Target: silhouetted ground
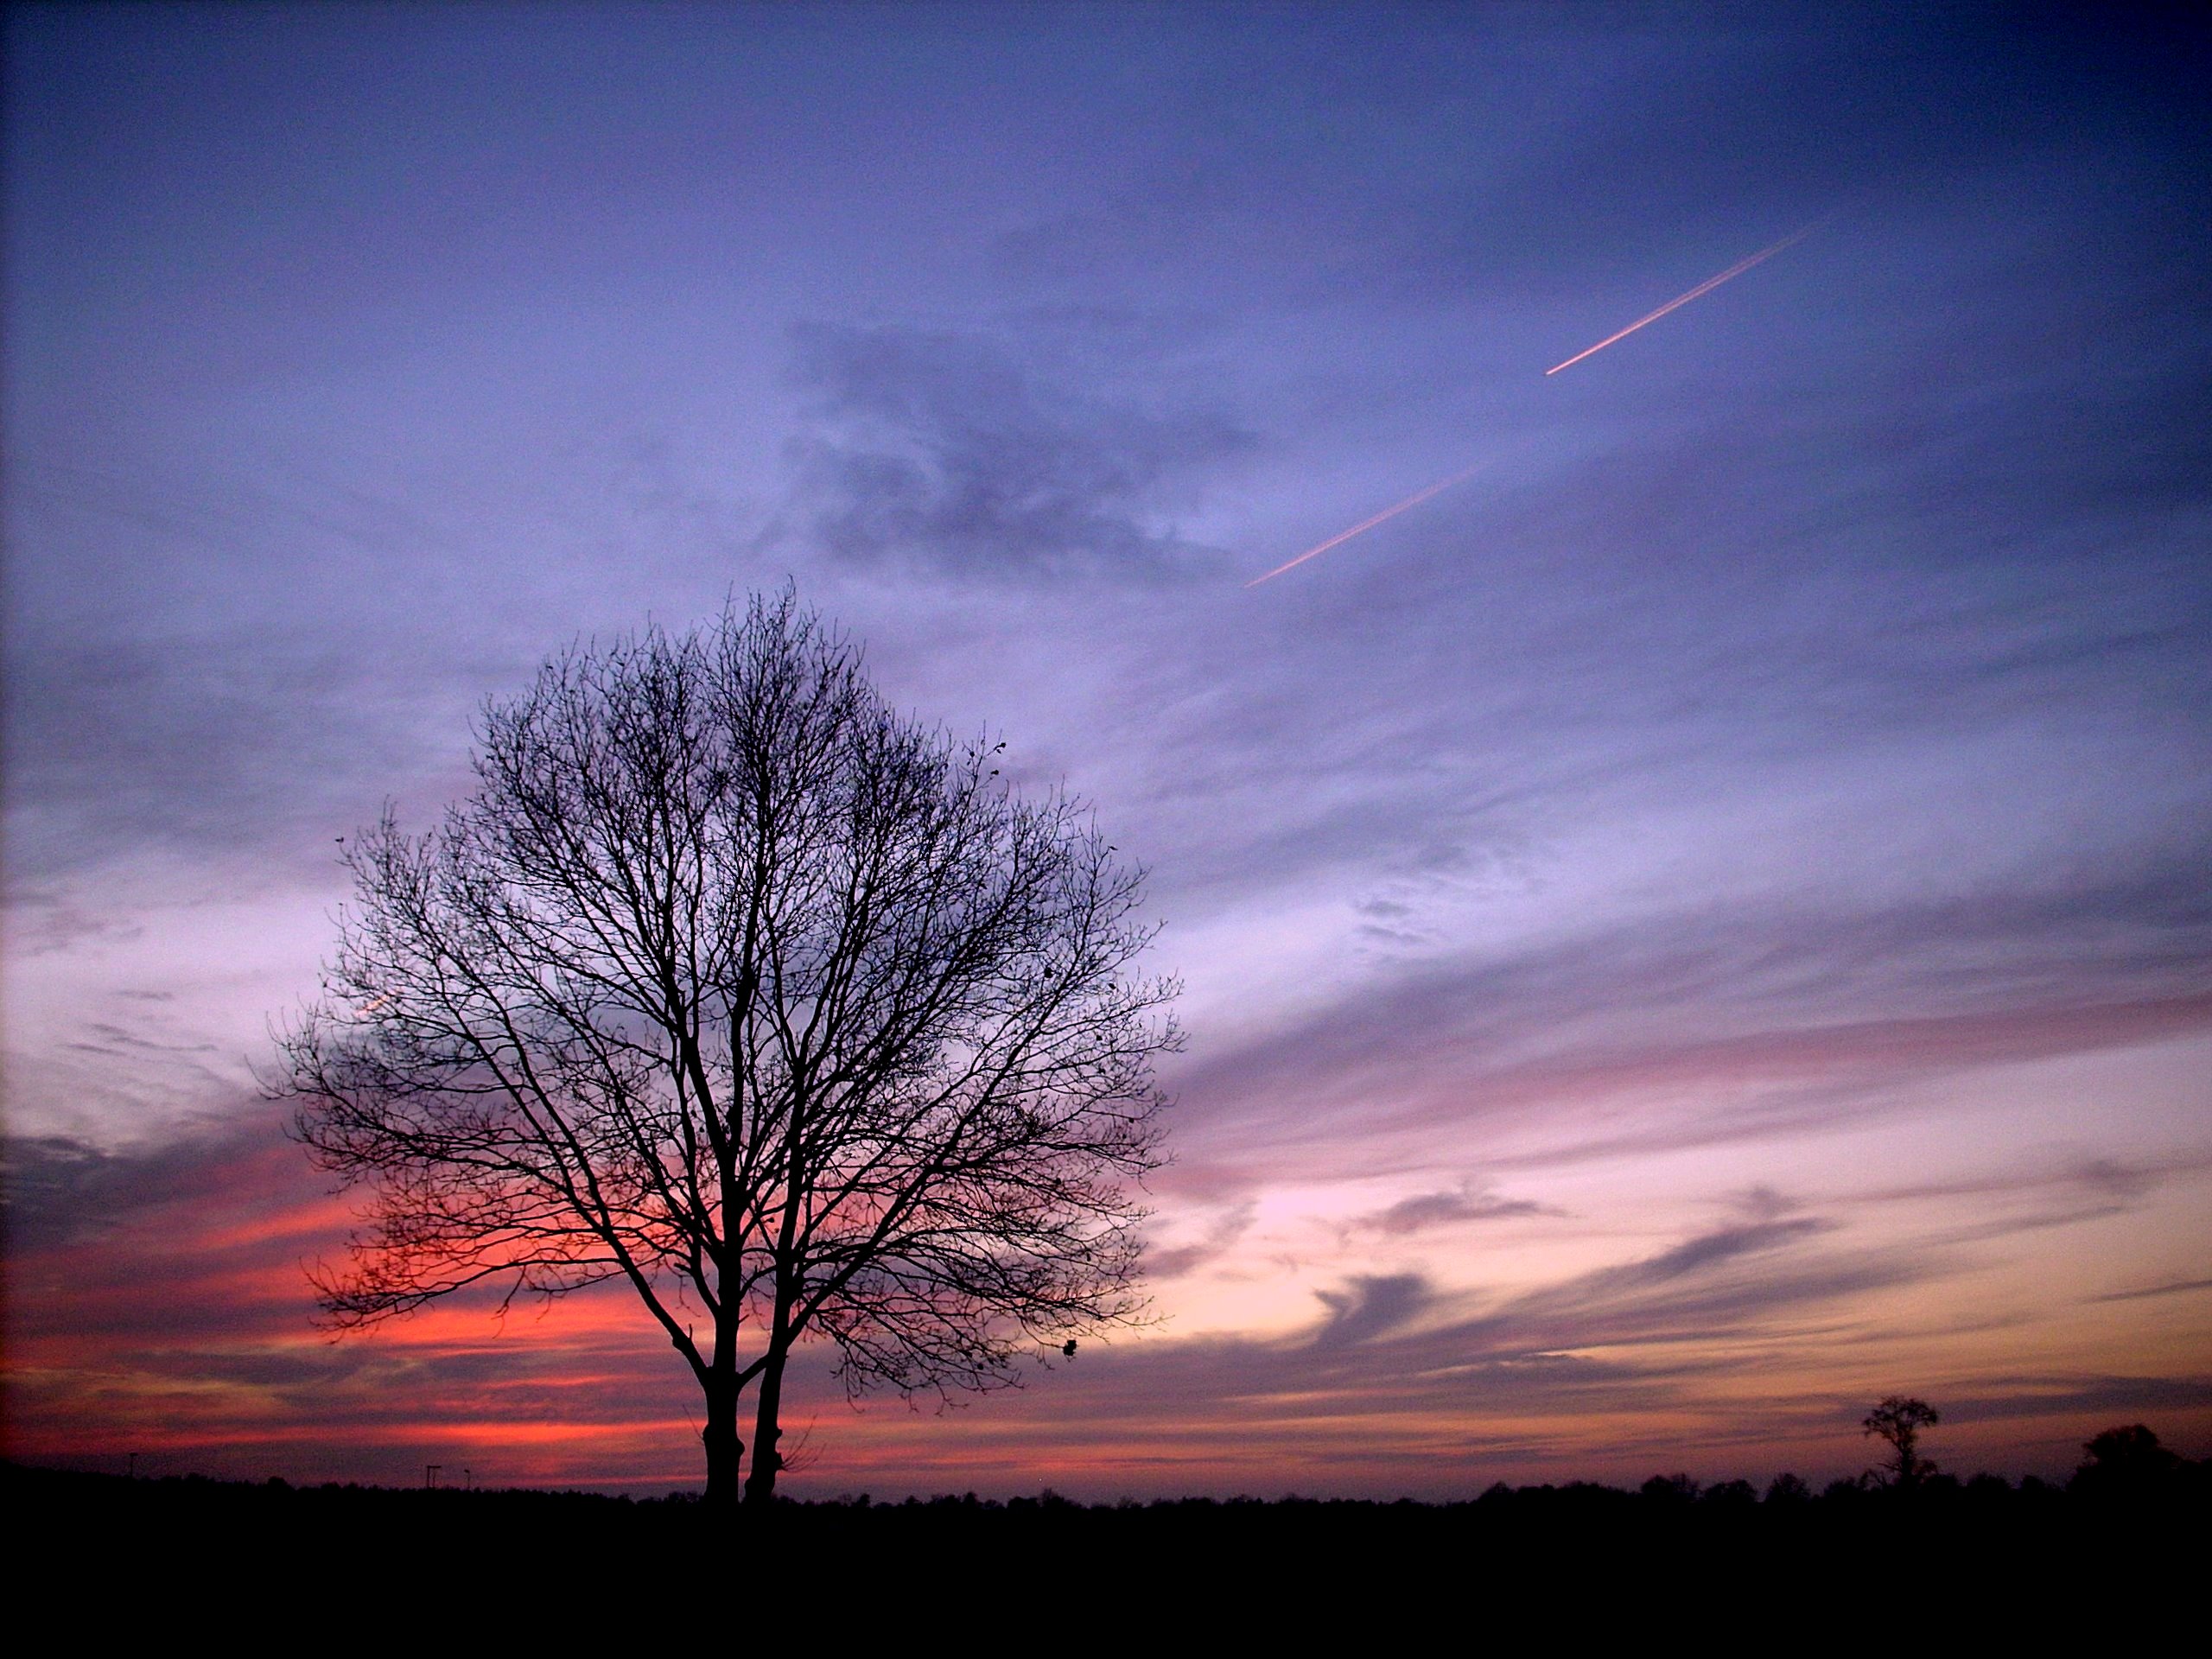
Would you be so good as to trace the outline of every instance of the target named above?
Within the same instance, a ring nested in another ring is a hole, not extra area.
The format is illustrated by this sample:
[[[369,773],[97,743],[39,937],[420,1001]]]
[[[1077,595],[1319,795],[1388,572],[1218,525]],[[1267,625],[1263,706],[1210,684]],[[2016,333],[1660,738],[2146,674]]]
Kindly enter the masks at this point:
[[[579,1492],[423,1491],[100,1476],[0,1465],[0,1508],[10,1522],[16,1582],[32,1588],[107,1582],[184,1629],[286,1608],[334,1618],[444,1618],[615,1617],[620,1603],[704,1609],[721,1593],[766,1599],[777,1626],[886,1621],[953,1631],[988,1613],[989,1648],[1018,1633],[1050,1647],[1079,1630],[1136,1629],[1169,1608],[1225,1629],[1249,1618],[1274,1632],[1446,1617],[1475,1633],[1662,1630],[1704,1643],[1865,1644],[1909,1612],[1920,1635],[2098,1628],[2112,1634],[2197,1605],[2212,1516],[2212,1464],[2178,1463],[2140,1481],[1937,1480],[1916,1491],[1769,1490],[1657,1478],[1636,1492],[1588,1484],[1492,1490],[1467,1503],[1194,1500],[1089,1507],[1062,1499],[789,1502],[725,1526],[689,1497],[640,1502]],[[1736,1621],[1756,1615],[1794,1621],[1760,1637]]]

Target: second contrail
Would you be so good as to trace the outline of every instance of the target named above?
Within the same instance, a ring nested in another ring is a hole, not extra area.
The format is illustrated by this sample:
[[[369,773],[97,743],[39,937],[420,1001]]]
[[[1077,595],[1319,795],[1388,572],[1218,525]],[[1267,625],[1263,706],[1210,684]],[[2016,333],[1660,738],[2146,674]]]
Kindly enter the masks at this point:
[[[1243,585],[1248,590],[1373,528],[1468,479],[1491,463],[1486,460],[1428,486],[1305,551]]]
[[[1773,245],[1746,257],[1577,354],[1544,372],[1547,376],[1556,374],[1656,321],[1796,244],[1827,220],[1815,221]]]

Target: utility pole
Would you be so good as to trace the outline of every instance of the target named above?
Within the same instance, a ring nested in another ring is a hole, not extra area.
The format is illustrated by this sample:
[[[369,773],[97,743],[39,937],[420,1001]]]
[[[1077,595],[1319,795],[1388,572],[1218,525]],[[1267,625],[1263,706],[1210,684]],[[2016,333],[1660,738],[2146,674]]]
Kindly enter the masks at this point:
[[[435,1490],[437,1485],[437,1477],[444,1465],[437,1464],[426,1464],[425,1490]]]

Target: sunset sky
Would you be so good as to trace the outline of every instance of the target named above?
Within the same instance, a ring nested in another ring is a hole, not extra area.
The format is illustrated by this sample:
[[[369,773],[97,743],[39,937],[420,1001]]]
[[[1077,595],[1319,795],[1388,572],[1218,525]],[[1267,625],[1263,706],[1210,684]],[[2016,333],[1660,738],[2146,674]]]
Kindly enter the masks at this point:
[[[2063,1475],[2097,1429],[2140,1421],[2190,1455],[2212,1455],[2212,139],[2206,42],[2098,7],[1033,5],[10,9],[6,22],[4,321],[6,1454],[83,1467],[328,1478],[687,1489],[702,1481],[696,1386],[626,1292],[493,1315],[469,1301],[334,1344],[316,1329],[304,1264],[342,1250],[347,1221],[263,1093],[270,1022],[311,993],[346,891],[334,844],[391,802],[415,826],[465,791],[474,715],[573,639],[697,621],[785,580],[863,642],[876,683],[925,720],[1002,734],[1022,788],[1066,781],[1148,870],[1156,967],[1186,982],[1148,1262],[1154,1320],[951,1413],[880,1397],[855,1414],[815,1363],[792,1409],[797,1491],[1469,1495],[1497,1480],[1853,1474],[1874,1459],[1857,1421],[1880,1395],[1924,1396],[1945,1467]],[[1799,231],[1802,239],[1558,374],[1545,371]],[[1464,480],[1255,587],[1296,555],[1463,472]]]

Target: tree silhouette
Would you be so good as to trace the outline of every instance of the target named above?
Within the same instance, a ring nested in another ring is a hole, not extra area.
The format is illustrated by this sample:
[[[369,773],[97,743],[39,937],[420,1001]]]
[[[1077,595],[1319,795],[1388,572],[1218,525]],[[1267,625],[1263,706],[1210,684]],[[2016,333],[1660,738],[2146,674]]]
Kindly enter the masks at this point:
[[[345,851],[357,894],[318,1000],[280,1033],[281,1091],[297,1098],[296,1132],[320,1164],[369,1199],[347,1265],[317,1277],[327,1316],[340,1330],[371,1324],[479,1283],[551,1297],[612,1278],[627,1282],[704,1392],[708,1499],[726,1507],[739,1497],[741,1400],[758,1384],[748,1500],[773,1495],[786,1365],[802,1342],[830,1343],[847,1390],[983,1389],[1018,1380],[1020,1360],[1135,1313],[1135,1182],[1159,1162],[1152,1058],[1177,1040],[1163,1010],[1177,987],[1131,974],[1152,932],[1130,922],[1141,881],[1064,793],[1021,799],[999,779],[994,746],[957,744],[894,714],[861,674],[856,649],[786,594],[680,638],[655,630],[557,658],[518,698],[488,705],[480,727],[476,792],[420,837],[385,819]]]
[[[2104,1430],[2083,1445],[2089,1459],[2078,1468],[2070,1484],[2073,1490],[2098,1496],[2143,1497],[2155,1491],[2177,1471],[2184,1460],[2160,1443],[2157,1435],[2145,1425],[2136,1424]]]
[[[1936,1463],[1917,1454],[1919,1432],[1941,1421],[1937,1410],[1917,1398],[1892,1395],[1885,1397],[1861,1421],[1864,1433],[1882,1439],[1892,1450],[1886,1467],[1872,1471],[1881,1483],[1902,1489],[1914,1488],[1936,1471]]]

